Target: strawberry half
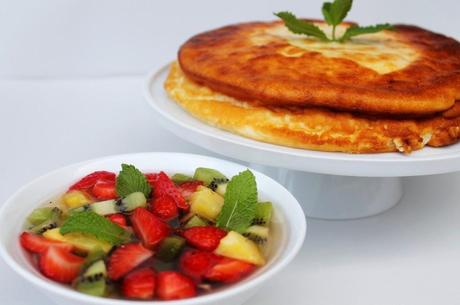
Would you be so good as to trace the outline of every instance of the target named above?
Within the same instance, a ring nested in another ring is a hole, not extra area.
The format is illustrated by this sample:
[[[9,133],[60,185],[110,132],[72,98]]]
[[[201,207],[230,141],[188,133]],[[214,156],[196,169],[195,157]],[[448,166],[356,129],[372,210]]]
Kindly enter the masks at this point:
[[[170,196],[166,195],[162,195],[162,196],[154,198],[151,204],[151,212],[160,218],[165,221],[169,221],[173,219],[178,216],[178,209],[175,202]]]
[[[158,273],[157,280],[157,286],[156,293],[159,298],[163,300],[172,300],[188,298],[192,297],[196,295],[196,288],[194,282],[189,278],[183,275],[178,272],[170,271],[167,271]]]
[[[164,172],[161,172],[157,174],[147,174],[146,177],[153,190],[154,198],[163,196],[164,195],[169,195],[174,201],[179,209],[187,210],[189,209],[189,205],[182,196],[178,189],[173,182]]]
[[[122,285],[122,292],[125,297],[135,299],[152,299],[154,296],[155,290],[156,276],[154,271],[150,268],[141,268],[143,269],[136,270],[128,274],[124,279]]]
[[[136,208],[131,216],[131,221],[134,231],[139,238],[143,241],[144,246],[148,248],[152,248],[159,243],[166,237],[170,234],[170,226],[164,222],[156,216],[144,208]]]
[[[194,181],[188,181],[181,184],[177,186],[178,189],[182,196],[185,200],[189,200],[191,195],[195,192],[199,186],[203,185],[203,182],[201,181],[196,180]]]
[[[105,200],[114,199],[118,197],[116,190],[116,185],[115,180],[113,180],[99,179],[94,185],[92,189],[92,193],[97,199],[101,200]]]
[[[93,187],[96,183],[98,180],[102,180],[115,181],[116,177],[116,174],[111,172],[105,171],[96,171],[84,177],[80,180],[71,186],[70,185],[69,190],[76,190],[89,189]]]
[[[139,243],[131,243],[122,245],[115,250],[111,255],[108,260],[108,277],[113,280],[118,280],[137,266],[146,260],[153,256],[153,252],[150,250],[144,247]]]
[[[40,255],[39,260],[39,267],[42,274],[49,278],[62,283],[70,283],[77,277],[81,270],[82,266],[84,262],[84,258],[73,254],[66,249],[60,247],[52,246]]]
[[[200,282],[205,274],[219,261],[219,257],[212,253],[198,250],[189,250],[184,253],[180,258],[179,263],[179,270],[184,274],[195,280],[196,282]]]
[[[221,257],[219,262],[210,268],[204,275],[205,279],[212,281],[224,283],[232,283],[237,281],[246,276],[255,270],[255,265],[245,262],[229,258]]]
[[[20,236],[20,243],[23,248],[30,252],[35,253],[42,253],[46,251],[49,247],[53,246],[61,248],[70,252],[73,248],[73,246],[69,244],[57,241],[47,239],[42,236],[27,232],[23,232]]]
[[[107,220],[108,218],[109,220],[123,228],[125,228],[128,226],[127,223],[126,217],[122,214],[120,213],[116,213],[118,214],[114,214],[107,216]]]
[[[182,234],[188,243],[192,246],[198,249],[206,251],[212,251],[216,249],[221,239],[226,236],[227,232],[223,230],[216,227],[210,226],[202,226],[198,227],[193,227],[185,230]]]

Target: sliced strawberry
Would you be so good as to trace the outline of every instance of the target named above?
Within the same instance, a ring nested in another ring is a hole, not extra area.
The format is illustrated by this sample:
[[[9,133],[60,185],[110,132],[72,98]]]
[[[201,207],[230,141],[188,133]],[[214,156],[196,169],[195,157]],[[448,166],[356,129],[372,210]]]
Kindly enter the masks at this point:
[[[208,251],[212,251],[217,248],[221,239],[226,236],[227,232],[223,230],[216,227],[210,226],[202,226],[198,227],[194,227],[184,230],[182,234],[189,244],[194,247],[201,250]]]
[[[255,265],[245,262],[229,258],[221,257],[219,262],[210,268],[204,275],[205,279],[212,281],[226,283],[230,283],[235,282],[246,276],[255,270]]]
[[[76,190],[89,189],[93,187],[96,183],[98,180],[102,180],[115,181],[116,177],[116,174],[111,172],[103,171],[96,171],[86,176],[71,186],[70,185],[69,190]]]
[[[146,260],[153,256],[153,252],[150,250],[144,247],[139,243],[131,243],[122,245],[115,250],[111,255],[108,260],[108,277],[113,280],[118,280],[137,266]]]
[[[70,251],[73,249],[73,246],[69,244],[57,241],[47,239],[42,236],[27,232],[23,232],[20,236],[20,242],[23,248],[33,253],[43,253],[51,246],[62,248],[65,250]]]
[[[191,279],[184,275],[178,272],[170,271],[167,271],[158,273],[157,280],[157,284],[156,293],[159,298],[163,300],[172,300],[188,298],[192,297],[196,295],[196,287],[194,283]]]
[[[175,202],[177,207],[184,210],[189,210],[189,205],[182,196],[178,189],[173,182],[164,172],[161,172],[157,174],[147,174],[146,177],[150,185],[152,186],[154,198],[159,197],[163,195],[169,195]]]
[[[178,209],[175,202],[174,201],[171,197],[167,195],[162,195],[164,196],[156,197],[154,198],[151,205],[151,212],[160,218],[165,221],[169,221],[173,219],[178,216]]]
[[[153,189],[153,183],[155,179],[156,181],[158,174],[154,173],[146,173],[145,176],[148,182],[151,186]]]
[[[66,249],[60,247],[52,246],[40,255],[39,260],[39,267],[43,275],[49,278],[62,283],[69,283],[73,281],[78,275],[84,263],[84,258],[73,254]]]
[[[115,180],[113,180],[99,179],[95,184],[92,189],[92,193],[97,199],[104,200],[114,199],[118,197],[116,190]]]
[[[189,250],[184,253],[180,258],[179,263],[179,270],[184,274],[195,280],[196,282],[200,282],[205,274],[218,262],[220,258],[211,252],[207,252],[198,250]]]
[[[155,291],[156,275],[152,268],[141,268],[143,269],[136,270],[128,274],[124,279],[122,285],[122,291],[124,296],[128,298],[137,299],[153,299]]]
[[[201,181],[196,180],[192,181],[188,181],[183,183],[178,186],[177,187],[182,196],[185,200],[189,200],[191,195],[195,192],[199,186],[203,185],[203,182]]]
[[[127,227],[127,222],[126,218],[123,214],[119,213],[115,214],[114,214],[107,216],[108,219],[114,223],[124,228]]]
[[[134,231],[139,238],[143,241],[144,246],[148,248],[152,248],[159,243],[166,237],[168,236],[171,230],[168,224],[167,224],[146,209],[144,208],[136,208],[131,216],[131,221]]]

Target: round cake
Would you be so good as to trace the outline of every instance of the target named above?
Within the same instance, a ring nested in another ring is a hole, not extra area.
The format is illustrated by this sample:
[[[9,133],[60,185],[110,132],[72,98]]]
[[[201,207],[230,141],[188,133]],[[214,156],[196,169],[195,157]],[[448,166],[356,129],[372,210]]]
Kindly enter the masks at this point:
[[[308,149],[354,153],[370,153],[397,151],[408,153],[426,146],[444,146],[457,142],[460,136],[460,106],[455,103],[460,97],[460,44],[455,40],[414,26],[396,25],[394,30],[359,36],[346,43],[327,42],[290,33],[281,22],[255,22],[228,26],[194,36],[179,49],[178,62],[173,63],[165,87],[171,98],[192,115],[209,124],[249,138],[280,145]],[[338,32],[343,31],[352,24],[346,23],[338,26]],[[321,28],[328,27],[323,22],[314,21]]]

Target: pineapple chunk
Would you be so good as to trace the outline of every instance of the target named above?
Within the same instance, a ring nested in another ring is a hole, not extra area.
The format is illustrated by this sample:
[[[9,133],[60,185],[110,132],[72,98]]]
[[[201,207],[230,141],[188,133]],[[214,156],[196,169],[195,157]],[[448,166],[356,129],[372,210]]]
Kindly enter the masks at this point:
[[[220,195],[214,192],[210,189],[201,185],[197,190],[197,191],[192,194],[190,198],[191,212],[201,217],[214,222],[221,210],[224,203],[224,198]]]
[[[265,259],[259,249],[257,245],[252,241],[246,238],[242,235],[234,231],[230,231],[220,242],[218,246],[214,251],[215,254],[243,261],[257,265],[265,265]]]
[[[99,240],[95,237],[89,234],[81,233],[74,232],[63,235],[60,232],[60,228],[53,228],[55,229],[48,230],[43,233],[44,237],[51,240],[55,240],[65,242],[71,244],[78,250],[84,253],[88,253],[99,248],[107,253],[111,250],[112,246],[110,243],[103,241]]]
[[[66,193],[62,196],[62,200],[65,205],[69,208],[78,208],[82,206],[91,202],[91,200],[84,192],[76,190],[73,190]]]

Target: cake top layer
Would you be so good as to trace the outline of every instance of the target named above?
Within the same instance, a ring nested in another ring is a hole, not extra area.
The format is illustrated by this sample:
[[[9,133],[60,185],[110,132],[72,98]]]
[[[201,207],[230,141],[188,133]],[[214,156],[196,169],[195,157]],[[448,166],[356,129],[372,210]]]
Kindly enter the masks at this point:
[[[446,110],[453,106],[456,100],[460,98],[460,43],[453,39],[414,26],[396,25],[394,30],[359,36],[345,43],[327,42],[290,33],[281,22],[252,22],[227,26],[194,36],[181,47],[178,56],[181,67],[187,77],[218,92],[258,105],[285,106],[320,106],[340,110],[370,113],[422,115]],[[336,31],[343,31],[352,23],[342,23]],[[326,23],[314,21],[320,27],[327,28]]]

